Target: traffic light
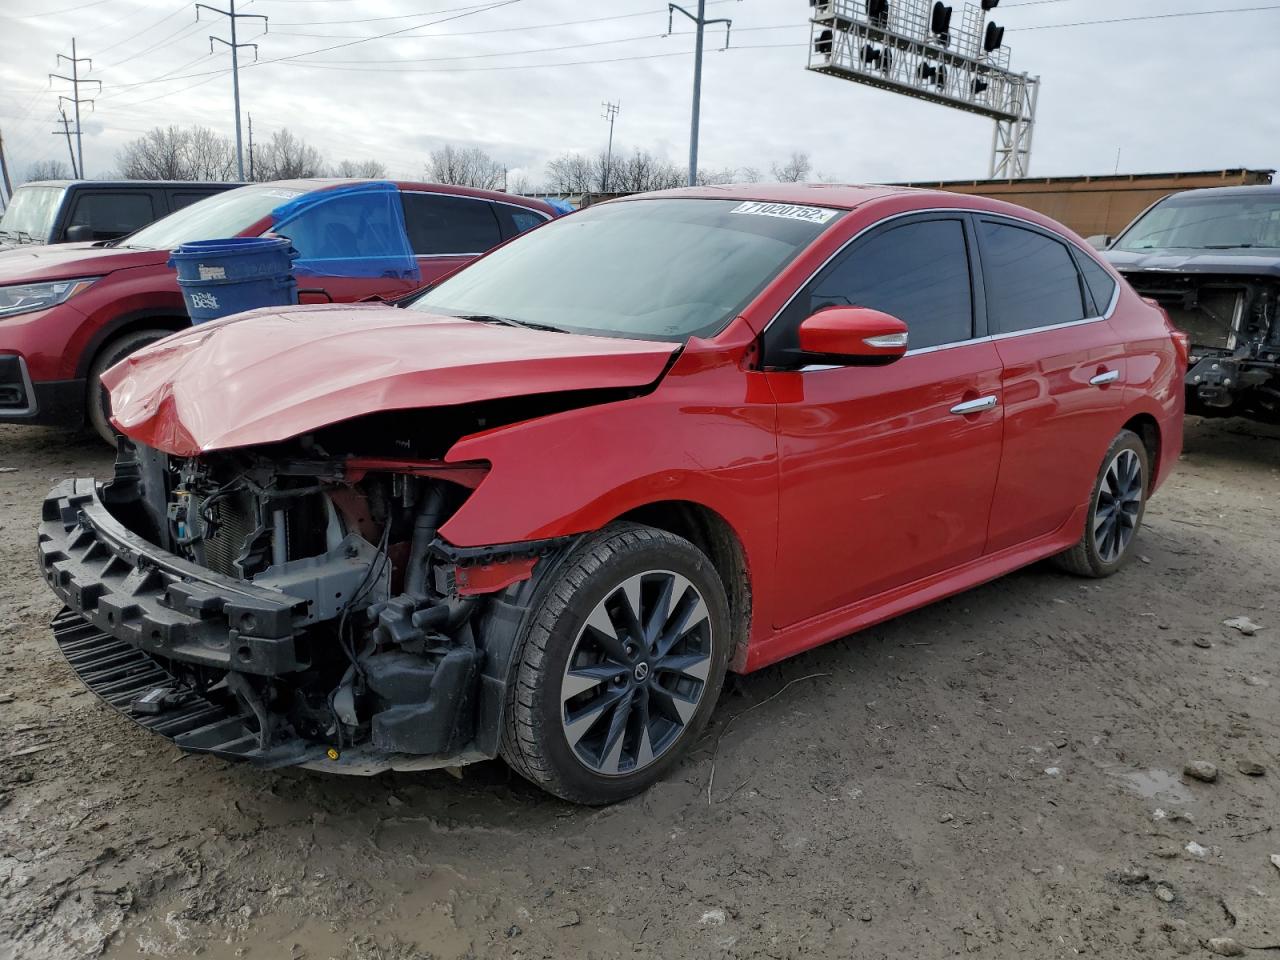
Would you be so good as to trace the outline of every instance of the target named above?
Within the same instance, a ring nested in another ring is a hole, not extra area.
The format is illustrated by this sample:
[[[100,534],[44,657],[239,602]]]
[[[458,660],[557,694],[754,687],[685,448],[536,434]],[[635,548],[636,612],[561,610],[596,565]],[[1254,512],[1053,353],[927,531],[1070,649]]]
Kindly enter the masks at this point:
[[[990,53],[998,49],[1002,46],[1005,29],[993,22],[987,24],[983,42],[983,48],[985,52]]]
[[[981,9],[985,12],[992,10],[998,6],[999,0],[981,0]]]
[[[876,27],[883,28],[887,27],[890,10],[889,0],[868,0],[868,17],[871,24]]]

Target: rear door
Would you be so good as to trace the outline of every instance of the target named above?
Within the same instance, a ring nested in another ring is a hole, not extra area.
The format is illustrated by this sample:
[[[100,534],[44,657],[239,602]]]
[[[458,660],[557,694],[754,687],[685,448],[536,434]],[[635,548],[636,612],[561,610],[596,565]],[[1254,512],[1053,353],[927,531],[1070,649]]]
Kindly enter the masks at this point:
[[[503,228],[494,204],[484,199],[417,191],[403,191],[402,196],[405,224],[411,246],[418,261],[424,285],[433,283],[503,241]]]
[[[892,221],[866,234],[824,268],[793,300],[766,333],[765,356],[794,344],[795,329],[804,318],[827,305],[856,305],[882,310],[906,322],[912,347],[904,358],[886,367],[815,367],[767,374],[778,401],[780,477],[779,574],[782,585],[776,628],[844,607],[979,558],[983,551],[1002,444],[1001,360],[981,327],[981,289],[973,283],[974,235],[963,214],[937,213]]]
[[[991,517],[988,552],[994,552],[1055,532],[1086,502],[1103,456],[1115,433],[1124,392],[1125,360],[1122,346],[1106,318],[1113,303],[1097,304],[1069,243],[1056,235],[1024,222],[976,214],[988,326],[1003,364],[1004,446]],[[1107,293],[1114,299],[1114,283]]]

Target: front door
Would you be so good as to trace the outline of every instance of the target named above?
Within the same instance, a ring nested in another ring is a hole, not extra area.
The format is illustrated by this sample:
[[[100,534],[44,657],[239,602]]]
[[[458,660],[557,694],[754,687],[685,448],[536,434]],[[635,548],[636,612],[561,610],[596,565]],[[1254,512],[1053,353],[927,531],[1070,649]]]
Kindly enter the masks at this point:
[[[779,629],[975,559],[983,553],[1002,445],[1001,362],[994,343],[980,338],[981,292],[972,282],[974,235],[964,215],[928,214],[891,222],[867,233],[823,269],[765,332],[765,359],[794,344],[798,322],[825,305],[864,305],[898,317],[908,324],[911,347],[905,358],[885,367],[830,367],[768,373],[778,402],[780,505],[778,564],[782,598],[772,624]]]

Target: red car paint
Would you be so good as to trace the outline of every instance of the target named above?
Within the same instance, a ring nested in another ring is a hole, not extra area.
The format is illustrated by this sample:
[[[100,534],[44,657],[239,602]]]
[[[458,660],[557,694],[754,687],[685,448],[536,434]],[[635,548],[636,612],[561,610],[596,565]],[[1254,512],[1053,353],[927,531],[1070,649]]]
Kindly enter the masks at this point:
[[[0,355],[19,356],[36,395],[34,411],[8,412],[0,405],[0,422],[51,424],[76,426],[83,422],[87,377],[96,355],[112,340],[142,328],[178,330],[190,325],[174,270],[167,266],[170,250],[138,250],[81,243],[21,247],[0,251],[0,285],[14,285],[75,278],[100,277],[91,287],[61,305],[0,320]],[[471,256],[434,255],[417,257],[422,280],[315,276],[299,278],[301,302],[350,302],[376,296],[389,299],[405,296],[424,285],[433,283],[470,261]],[[400,191],[469,197],[527,209],[549,218],[556,212],[542,201],[469,188],[399,181]],[[346,180],[297,180],[271,185],[298,194],[334,189],[352,183]],[[239,236],[259,236],[271,228],[269,216],[240,231]]]
[[[439,532],[448,544],[472,548],[588,532],[654,504],[693,503],[724,519],[740,544],[750,587],[750,622],[731,660],[735,670],[753,670],[1072,547],[1081,534],[1094,478],[1112,439],[1128,424],[1156,430],[1152,491],[1169,475],[1181,448],[1184,361],[1166,318],[1105,267],[1119,287],[1106,317],[910,354],[889,366],[783,371],[760,367],[760,337],[768,324],[826,260],[870,227],[902,214],[936,210],[971,211],[1015,218],[1049,230],[1097,262],[1082,239],[1037,213],[979,197],[882,188],[780,185],[669,191],[664,197],[704,197],[815,205],[849,211],[759,293],[723,331],[708,340],[693,338],[673,355],[672,345],[475,326],[466,334],[455,323],[372,308],[360,328],[377,330],[369,348],[354,334],[329,347],[286,333],[288,313],[255,321],[269,336],[240,336],[230,323],[198,346],[198,332],[173,343],[179,362],[165,363],[152,353],[113,373],[113,401],[126,433],[174,453],[280,438],[386,405],[452,405],[483,397],[658,381],[642,395],[501,426],[461,439],[444,458],[454,464],[488,463],[488,474]],[[191,369],[196,357],[233,378],[225,400],[192,409],[197,390],[216,382]],[[956,416],[952,405],[993,394],[1000,403],[989,411]],[[334,382],[354,390],[349,401],[334,402]],[[296,327],[318,333],[323,311]],[[1100,371],[1119,374],[1110,384],[1089,384]],[[265,341],[276,362],[261,363]],[[406,394],[393,393],[401,373]]]
[[[113,420],[123,434],[182,457],[209,450],[277,442],[332,423],[374,412],[456,404],[577,389],[644,386],[656,381],[678,345],[510,328],[447,317],[432,317],[378,305],[301,307],[285,311],[270,307],[197,326],[137,352],[107,372],[103,379],[112,396]]]

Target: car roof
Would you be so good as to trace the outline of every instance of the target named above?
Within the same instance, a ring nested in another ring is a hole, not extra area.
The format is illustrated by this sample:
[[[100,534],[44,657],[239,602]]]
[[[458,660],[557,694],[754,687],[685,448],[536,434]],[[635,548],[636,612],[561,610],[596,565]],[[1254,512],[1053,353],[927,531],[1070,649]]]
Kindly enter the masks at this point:
[[[954,194],[880,185],[857,185],[814,183],[740,183],[732,184],[678,188],[635,195],[619,199],[684,198],[703,198],[759,201],[764,202],[822,206],[840,209],[852,209],[869,201],[897,194],[920,194],[934,192],[953,198]]]
[[[15,188],[16,190],[26,186],[57,187],[63,188],[76,186],[81,187],[106,188],[114,189],[127,188],[147,189],[160,187],[169,188],[211,187],[220,188],[229,188],[248,185],[233,181],[168,181],[146,180],[91,180],[57,179],[53,180],[28,181]]]
[[[1211,199],[1246,196],[1280,196],[1280,184],[1260,184],[1205,188],[1198,188],[1180,191],[1171,194],[1164,199],[1180,198]]]
[[[250,185],[264,186],[268,185],[308,192],[364,183],[392,183],[401,191],[415,191],[471,197],[522,206],[554,215],[557,211],[544,201],[519,195],[449,184],[376,178],[305,178],[269,182]]]

